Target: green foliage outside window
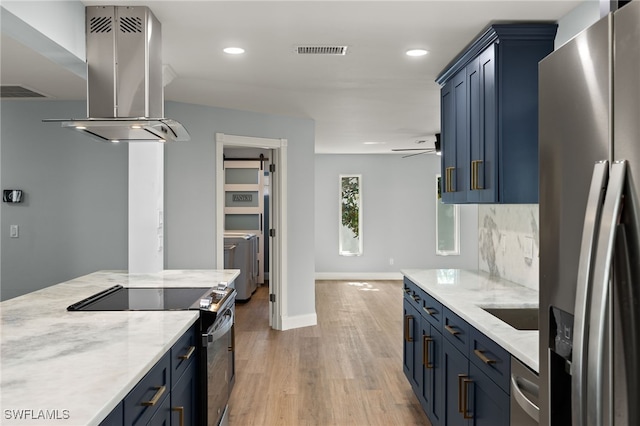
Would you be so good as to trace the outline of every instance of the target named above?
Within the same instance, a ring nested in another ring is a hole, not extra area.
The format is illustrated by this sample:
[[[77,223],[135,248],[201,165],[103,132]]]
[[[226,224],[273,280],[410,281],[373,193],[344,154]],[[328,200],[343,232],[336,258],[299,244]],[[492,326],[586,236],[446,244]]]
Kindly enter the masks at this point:
[[[348,177],[342,179],[342,225],[346,227],[352,231],[357,238],[359,234],[359,177]]]

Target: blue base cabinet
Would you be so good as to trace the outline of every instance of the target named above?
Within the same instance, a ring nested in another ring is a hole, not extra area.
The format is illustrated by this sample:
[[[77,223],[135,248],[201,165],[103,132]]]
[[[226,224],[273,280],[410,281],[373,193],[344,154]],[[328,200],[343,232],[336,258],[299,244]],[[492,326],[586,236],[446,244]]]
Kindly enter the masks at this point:
[[[469,48],[456,57],[448,68],[442,71],[435,81],[441,85],[442,200],[446,203],[538,203],[538,62],[553,51],[557,24],[497,24],[491,26],[471,43]]]
[[[405,277],[404,282],[404,319],[403,364],[404,372],[430,421],[435,426],[509,426],[510,404],[509,388],[510,370],[510,354],[415,284]]]
[[[441,387],[442,376],[441,372],[442,364],[442,335],[439,329],[441,321],[442,307],[438,302],[409,280],[405,278],[404,287],[404,299],[403,303],[404,315],[403,364],[404,372],[412,387],[423,409],[434,426],[441,424],[443,404],[443,398],[439,391]]]
[[[443,373],[444,377],[442,393],[444,394],[445,408],[445,420],[444,424],[452,426],[465,425],[469,424],[468,420],[464,416],[469,412],[468,408],[463,414],[462,388],[468,385],[462,382],[469,377],[468,366],[468,359],[446,339],[443,344]]]
[[[122,425],[131,426],[149,425],[178,426],[195,426],[199,424],[197,416],[199,411],[198,376],[198,365],[197,327],[193,326],[179,338],[169,351],[165,353],[162,357],[100,424],[102,426]]]
[[[434,425],[441,424],[443,416],[443,398],[439,391],[442,387],[442,375],[441,371],[442,367],[442,334],[424,317],[421,318],[421,326],[422,365],[416,368],[422,373],[422,386],[418,395],[421,404],[427,415]]]

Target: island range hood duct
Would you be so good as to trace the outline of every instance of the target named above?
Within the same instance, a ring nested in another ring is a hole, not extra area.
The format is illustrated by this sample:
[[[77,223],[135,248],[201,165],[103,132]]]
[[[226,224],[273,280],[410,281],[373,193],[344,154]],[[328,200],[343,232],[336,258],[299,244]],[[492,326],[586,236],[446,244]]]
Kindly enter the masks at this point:
[[[47,122],[61,122],[62,127],[80,131],[103,141],[118,142],[158,142],[185,141],[190,139],[188,132],[179,122],[164,117],[163,70],[161,54],[161,24],[147,6],[88,6],[86,10],[87,102],[87,119],[48,119]]]

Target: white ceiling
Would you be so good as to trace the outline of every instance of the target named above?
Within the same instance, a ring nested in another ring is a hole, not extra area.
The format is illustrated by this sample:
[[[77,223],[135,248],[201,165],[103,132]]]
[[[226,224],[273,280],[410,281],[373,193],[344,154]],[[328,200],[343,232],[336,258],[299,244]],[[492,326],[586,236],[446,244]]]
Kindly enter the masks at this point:
[[[148,5],[162,24],[163,40],[163,63],[170,65],[178,76],[164,89],[166,100],[282,115],[311,118],[316,122],[316,153],[372,153],[389,152],[393,148],[415,148],[417,140],[427,140],[430,146],[440,128],[439,107],[439,86],[433,81],[450,61],[491,22],[517,21],[558,20],[582,1],[537,0],[483,1],[265,1],[84,1],[84,5]],[[1,66],[0,83],[5,84],[21,84],[57,99],[74,100],[85,99],[86,81],[3,35],[1,42]],[[299,45],[348,45],[348,53],[344,56],[295,55],[294,48]],[[427,56],[415,58],[403,54],[409,48],[424,48],[430,52]],[[247,51],[243,56],[223,54],[222,49],[228,46],[241,46]],[[364,142],[380,142],[376,145],[365,145]]]

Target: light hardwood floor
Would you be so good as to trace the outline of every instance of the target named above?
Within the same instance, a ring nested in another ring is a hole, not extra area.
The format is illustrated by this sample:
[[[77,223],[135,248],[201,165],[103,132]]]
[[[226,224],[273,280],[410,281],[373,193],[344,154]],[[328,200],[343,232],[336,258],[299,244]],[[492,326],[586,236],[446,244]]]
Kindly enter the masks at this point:
[[[249,302],[236,305],[236,382],[229,402],[231,426],[260,425],[430,425],[402,371],[402,281],[376,281],[358,282],[336,281],[316,281],[316,294],[317,326],[284,331],[272,331],[268,325],[267,286],[260,287]]]

